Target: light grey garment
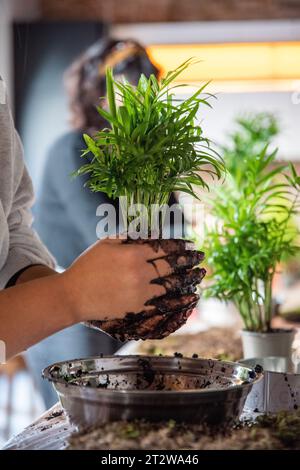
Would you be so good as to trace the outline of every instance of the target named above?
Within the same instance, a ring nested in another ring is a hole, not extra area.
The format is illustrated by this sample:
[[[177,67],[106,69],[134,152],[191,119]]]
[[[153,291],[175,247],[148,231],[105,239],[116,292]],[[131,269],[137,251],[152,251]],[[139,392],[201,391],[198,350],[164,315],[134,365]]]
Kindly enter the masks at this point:
[[[33,191],[32,184],[24,163],[22,146],[19,137],[16,132],[8,104],[4,83],[0,77],[0,289],[4,287],[12,276],[24,267],[34,264],[41,264],[54,267],[55,262],[32,228],[32,215],[30,210],[33,203]]]

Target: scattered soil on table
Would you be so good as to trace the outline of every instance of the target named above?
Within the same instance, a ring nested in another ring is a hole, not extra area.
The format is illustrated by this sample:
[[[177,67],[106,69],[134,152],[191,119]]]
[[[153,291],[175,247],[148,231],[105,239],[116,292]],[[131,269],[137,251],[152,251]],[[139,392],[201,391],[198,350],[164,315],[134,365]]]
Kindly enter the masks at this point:
[[[39,428],[41,429],[38,429],[42,432],[46,430],[51,429],[52,426],[50,425],[46,425]]]
[[[139,345],[137,353],[148,355],[171,355],[180,353],[186,357],[190,357],[194,354],[204,358],[214,358],[223,360],[234,361],[239,360],[242,356],[242,346],[240,336],[240,331],[226,328],[213,328],[206,331],[195,334],[176,335],[170,336],[162,340],[149,340]]]
[[[233,428],[215,429],[202,425],[192,425],[176,424],[173,420],[166,423],[149,423],[142,421],[108,423],[84,433],[75,434],[69,438],[68,450],[108,450],[135,450],[139,449],[148,450],[226,450],[233,450],[286,449],[300,449],[300,411],[293,413],[284,412],[271,416],[262,416],[258,418],[256,423],[241,423]]]
[[[54,419],[61,416],[63,414],[63,410],[59,410],[61,411],[55,411],[53,412],[45,418],[48,421]]]

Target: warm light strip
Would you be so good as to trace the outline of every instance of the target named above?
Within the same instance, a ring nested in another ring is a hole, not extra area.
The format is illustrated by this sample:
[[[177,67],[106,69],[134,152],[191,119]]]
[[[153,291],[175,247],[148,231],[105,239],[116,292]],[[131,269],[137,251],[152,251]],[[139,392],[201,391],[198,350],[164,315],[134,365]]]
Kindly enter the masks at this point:
[[[246,93],[253,92],[251,93],[268,92],[295,92],[299,93],[300,89],[300,80],[236,80],[228,81],[214,80],[209,83],[209,88],[206,90],[213,94],[224,93]],[[199,80],[192,82],[186,82],[188,86],[176,88],[176,95],[186,96],[195,92],[199,86]],[[179,84],[183,82],[176,82]]]
[[[247,43],[215,44],[185,44],[151,45],[147,49],[152,59],[162,68],[162,72],[173,69],[188,58],[193,57],[201,61],[188,69],[181,75],[181,81],[190,82],[196,82],[209,80],[230,81],[256,80],[260,81],[281,80],[296,80],[300,79],[300,42],[274,42],[270,43]]]

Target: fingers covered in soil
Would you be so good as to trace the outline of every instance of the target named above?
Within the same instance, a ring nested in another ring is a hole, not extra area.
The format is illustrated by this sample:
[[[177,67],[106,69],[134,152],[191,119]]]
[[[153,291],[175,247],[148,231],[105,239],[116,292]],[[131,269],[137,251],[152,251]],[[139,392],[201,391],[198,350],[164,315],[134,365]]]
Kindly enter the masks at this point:
[[[157,327],[157,328],[152,331],[150,331],[146,339],[162,339],[177,331],[180,327],[184,325],[189,317],[193,311],[194,306],[181,310],[180,312],[169,315],[164,315],[163,319]]]
[[[160,250],[163,250],[167,254],[176,253],[180,252],[183,253],[187,250],[195,250],[195,246],[194,243],[188,240],[178,239],[143,239],[133,240],[129,238],[122,243],[142,245],[147,245],[151,247],[156,253]]]
[[[148,262],[153,269],[153,278],[149,285],[149,289],[145,289],[144,294],[147,299],[144,304],[144,310],[137,312],[126,312],[123,317],[113,318],[109,317],[104,321],[92,321],[90,325],[101,329],[116,338],[122,341],[133,339],[159,339],[167,336],[175,331],[184,324],[199,300],[199,296],[196,292],[198,286],[205,275],[205,269],[196,267],[204,258],[204,253],[195,250],[193,244],[184,240],[164,240],[160,239],[154,240],[134,240],[128,239],[121,242],[130,245],[142,245],[149,248],[149,257]],[[165,292],[162,296],[161,290],[158,294],[149,294],[150,286],[164,287]]]
[[[203,261],[205,256],[204,252],[196,250],[193,242],[187,240],[173,239],[142,240],[144,239],[134,240],[129,239],[124,241],[122,243],[141,245],[149,247],[149,263],[154,264],[158,268],[165,268],[167,264],[170,266],[172,271],[180,269],[190,269],[196,266]],[[166,275],[166,273],[161,273],[161,275]]]
[[[176,295],[176,296],[170,295],[172,294],[167,294],[163,296],[154,298],[148,301],[146,305],[152,305],[156,307],[159,312],[164,313],[169,313],[167,312],[173,313],[177,312],[186,307],[192,304],[196,304],[199,299],[199,295],[195,293],[187,294],[180,296]]]
[[[120,341],[134,340],[159,339],[164,338],[175,331],[185,323],[192,312],[195,305],[192,304],[184,308],[180,312],[172,313],[174,312],[163,313],[153,309],[149,317],[149,312],[146,312],[134,315],[134,320],[129,313],[123,320],[119,319],[100,322],[98,321],[92,321],[91,325],[102,330]]]
[[[160,285],[164,286],[167,292],[175,292],[179,294],[189,293],[191,292],[190,288],[193,288],[200,284],[206,273],[205,268],[195,268],[193,269],[188,269],[185,271],[174,273],[170,275],[153,279],[151,283]]]
[[[182,296],[176,299],[165,299],[163,306],[159,305],[153,309],[136,313],[127,313],[123,319],[119,319],[103,321],[95,321],[91,322],[92,326],[96,327],[101,329],[115,338],[121,341],[143,339],[160,339],[165,337],[174,332],[185,323],[192,312],[198,301],[199,296],[195,294],[187,296]],[[170,302],[168,308],[167,300]]]

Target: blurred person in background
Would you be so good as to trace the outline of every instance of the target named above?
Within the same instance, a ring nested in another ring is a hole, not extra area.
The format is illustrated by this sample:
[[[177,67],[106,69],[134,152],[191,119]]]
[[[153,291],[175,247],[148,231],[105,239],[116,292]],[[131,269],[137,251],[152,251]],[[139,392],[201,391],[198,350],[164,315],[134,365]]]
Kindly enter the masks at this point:
[[[84,186],[85,178],[71,178],[71,173],[82,165],[81,150],[86,147],[81,135],[86,132],[91,135],[108,125],[97,111],[96,106],[106,93],[105,71],[107,66],[112,67],[116,79],[124,78],[136,85],[142,72],[147,78],[152,74],[159,75],[159,71],[149,58],[145,49],[137,42],[130,40],[121,40],[107,39],[98,41],[73,62],[65,74],[64,80],[69,102],[71,131],[58,139],[49,151],[42,180],[41,189],[35,209],[35,227],[40,237],[62,268],[67,268],[75,258],[97,240],[96,227],[100,219],[96,215],[96,208],[103,203],[110,203],[114,205],[118,214],[118,201],[111,201],[105,193],[92,193]],[[51,385],[41,379],[41,370],[51,363],[69,359],[103,354],[113,354],[122,344],[104,334],[81,325],[75,325],[44,340],[33,347],[27,353],[27,361],[47,408],[51,406],[57,401],[57,397]]]

